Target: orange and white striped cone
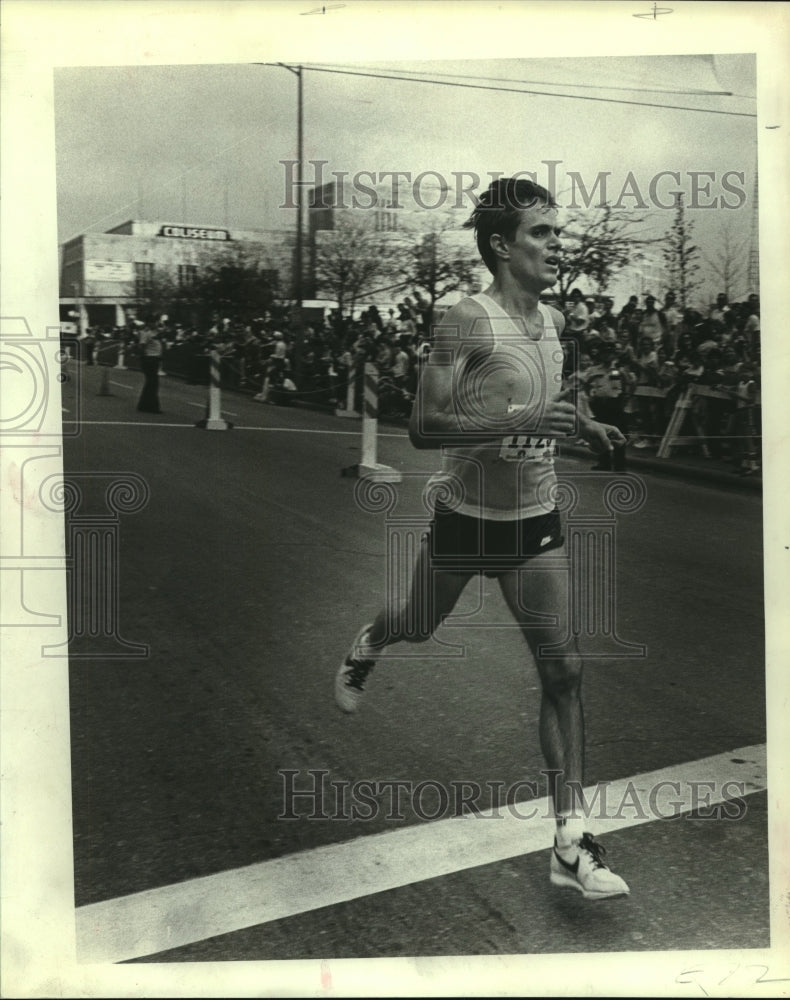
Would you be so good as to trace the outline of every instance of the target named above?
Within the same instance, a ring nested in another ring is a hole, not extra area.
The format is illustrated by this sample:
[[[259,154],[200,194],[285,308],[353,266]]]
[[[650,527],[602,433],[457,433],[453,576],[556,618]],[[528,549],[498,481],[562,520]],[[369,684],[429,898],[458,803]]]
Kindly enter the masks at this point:
[[[209,430],[230,430],[234,424],[225,420],[221,414],[220,360],[218,351],[214,350],[210,354],[210,366],[209,391],[206,417],[194,425],[199,428]]]
[[[359,478],[370,478],[382,482],[397,483],[402,481],[401,473],[389,466],[377,462],[378,378],[378,371],[375,365],[369,362],[364,365],[364,397],[362,421],[362,454],[359,464],[341,469],[341,475]]]

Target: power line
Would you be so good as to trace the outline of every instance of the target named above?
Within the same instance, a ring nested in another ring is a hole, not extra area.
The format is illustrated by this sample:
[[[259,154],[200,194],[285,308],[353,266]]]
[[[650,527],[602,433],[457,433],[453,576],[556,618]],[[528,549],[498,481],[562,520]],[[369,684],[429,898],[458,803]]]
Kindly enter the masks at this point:
[[[343,69],[336,69],[314,64],[305,64],[304,68],[311,71],[414,83],[423,83],[431,85],[514,93],[600,102],[659,108],[673,110],[683,110],[732,116],[756,118],[756,113],[740,112],[673,105],[666,105],[653,102],[631,101],[619,98],[594,97],[589,95],[567,94],[479,84],[452,82],[445,80],[400,76],[393,74],[366,72]]]
[[[302,64],[311,71],[434,85],[552,97],[678,110],[694,111],[732,116],[757,118],[756,114],[752,113],[690,107],[585,95],[556,93],[509,87],[494,86],[477,83],[462,83],[451,80],[361,71],[315,64]],[[269,126],[253,131],[240,140],[227,146],[212,156],[189,168],[176,177],[181,178],[206,167],[233,149],[270,130]],[[140,199],[135,200],[117,208],[107,215],[90,223],[78,233],[62,242],[67,243],[88,231],[95,226],[100,225],[133,207]],[[500,80],[495,77],[479,77],[436,73],[435,76],[458,77],[469,80]],[[175,178],[156,184],[153,190],[158,191],[172,183]],[[700,92],[708,96],[725,96],[729,92]],[[282,63],[258,63],[264,66],[276,65],[288,69],[292,67]],[[420,72],[404,70],[401,73],[415,73]],[[593,85],[577,85],[583,87]]]
[[[622,90],[637,93],[654,93],[675,94],[687,96],[710,96],[715,97],[728,96],[746,97],[750,95],[734,94],[730,91],[722,90],[715,91],[700,89],[683,90],[653,87],[618,86],[612,85],[567,83],[554,83],[544,80],[526,80],[508,77],[482,76],[471,74],[431,72],[431,76],[435,78],[443,78],[482,81],[490,81],[504,83],[514,83],[563,87],[571,87],[575,89]],[[396,71],[401,74],[408,74],[409,78],[413,76],[425,76],[427,71],[399,69]],[[349,64],[331,64],[340,68],[347,68]],[[307,68],[316,68],[320,65],[326,66],[328,64],[311,64]],[[551,95],[555,96],[576,96],[574,95]]]

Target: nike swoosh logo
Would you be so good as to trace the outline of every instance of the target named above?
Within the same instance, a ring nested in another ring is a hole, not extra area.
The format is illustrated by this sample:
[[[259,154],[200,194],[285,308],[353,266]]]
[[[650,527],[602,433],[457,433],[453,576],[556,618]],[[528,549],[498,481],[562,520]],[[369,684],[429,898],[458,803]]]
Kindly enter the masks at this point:
[[[571,864],[563,860],[555,848],[554,853],[556,858],[563,867],[573,874],[578,873],[579,861],[580,857],[578,853],[575,862]]]

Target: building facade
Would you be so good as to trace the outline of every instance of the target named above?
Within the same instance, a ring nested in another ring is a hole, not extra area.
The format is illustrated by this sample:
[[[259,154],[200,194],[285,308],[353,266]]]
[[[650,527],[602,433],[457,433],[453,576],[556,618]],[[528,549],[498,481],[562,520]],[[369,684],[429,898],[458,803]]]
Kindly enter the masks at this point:
[[[61,322],[75,322],[82,332],[90,326],[122,327],[145,310],[150,293],[158,281],[182,288],[195,281],[203,268],[243,261],[266,271],[277,283],[284,297],[290,295],[296,235],[292,231],[237,230],[183,223],[131,220],[102,233],[85,233],[65,243],[61,248],[60,289]]]
[[[398,181],[359,190],[346,180],[336,180],[309,190],[307,196],[307,249],[304,286],[308,295],[318,299],[332,295],[322,278],[320,260],[321,247],[330,239],[342,218],[364,220],[373,244],[381,247],[383,251],[393,251],[389,266],[385,263],[373,282],[368,284],[357,305],[375,305],[380,309],[390,307],[413,292],[412,282],[405,279],[397,264],[397,250],[415,246],[432,232],[438,233],[442,256],[469,258],[475,262],[473,280],[464,284],[462,291],[450,293],[448,298],[453,302],[466,293],[479,290],[489,277],[485,267],[479,260],[472,235],[460,227],[469,212],[432,212],[416,202],[410,185]]]

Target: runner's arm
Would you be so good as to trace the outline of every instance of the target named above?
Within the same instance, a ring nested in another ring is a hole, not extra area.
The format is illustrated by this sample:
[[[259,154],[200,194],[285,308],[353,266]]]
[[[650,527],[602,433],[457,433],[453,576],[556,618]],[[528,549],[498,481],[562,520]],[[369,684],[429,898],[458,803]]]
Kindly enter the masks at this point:
[[[417,388],[409,426],[409,434],[412,444],[419,449],[427,449],[493,442],[501,438],[504,432],[486,431],[479,418],[471,419],[459,396],[464,390],[463,371],[475,357],[481,357],[491,350],[493,340],[483,310],[474,303],[464,300],[450,310],[441,323],[434,328],[434,339]]]

